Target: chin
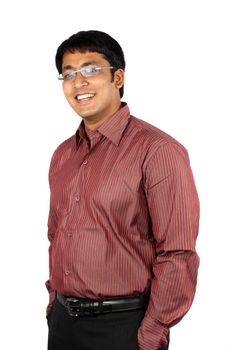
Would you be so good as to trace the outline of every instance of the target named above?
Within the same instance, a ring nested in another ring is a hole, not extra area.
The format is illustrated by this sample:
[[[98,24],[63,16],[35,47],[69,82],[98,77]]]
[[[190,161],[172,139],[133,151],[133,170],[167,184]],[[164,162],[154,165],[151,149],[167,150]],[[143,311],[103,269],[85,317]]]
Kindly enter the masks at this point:
[[[94,117],[97,113],[94,111],[89,110],[85,111],[76,110],[76,113],[83,118],[87,118]]]

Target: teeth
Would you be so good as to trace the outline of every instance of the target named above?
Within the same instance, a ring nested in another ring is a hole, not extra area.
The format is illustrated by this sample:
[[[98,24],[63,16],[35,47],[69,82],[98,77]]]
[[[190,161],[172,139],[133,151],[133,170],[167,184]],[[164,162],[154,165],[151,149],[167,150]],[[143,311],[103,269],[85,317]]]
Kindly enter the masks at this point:
[[[93,97],[95,95],[93,94],[82,94],[84,95],[80,95],[76,96],[77,100],[80,100]]]

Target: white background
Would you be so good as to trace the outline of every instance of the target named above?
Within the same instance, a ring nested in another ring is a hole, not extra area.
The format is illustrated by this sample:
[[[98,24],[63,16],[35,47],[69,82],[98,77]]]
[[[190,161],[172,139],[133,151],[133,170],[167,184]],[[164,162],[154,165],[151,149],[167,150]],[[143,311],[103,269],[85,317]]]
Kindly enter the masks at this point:
[[[71,109],[63,96],[54,63],[55,52],[59,44],[72,34],[80,30],[96,29],[105,31],[117,39],[124,49],[127,65],[124,101],[128,102],[132,114],[153,124],[177,138],[188,149],[201,203],[201,216],[200,231],[197,246],[201,261],[196,298],[190,311],[179,324],[172,329],[170,350],[233,350],[232,330],[233,326],[232,316],[233,312],[232,212],[233,190],[232,152],[233,148],[232,135],[233,51],[232,47],[233,25],[232,1],[221,0],[171,1],[112,1],[106,0],[68,1],[11,1],[0,4],[0,42],[1,122],[0,131],[1,169],[0,192],[1,218],[0,222],[1,234],[0,259],[1,269],[0,308],[1,326],[0,349],[46,350],[47,328],[45,316],[48,295],[44,283],[48,277],[48,244],[46,235],[49,194],[47,176],[50,158],[57,145],[76,131],[80,120]]]

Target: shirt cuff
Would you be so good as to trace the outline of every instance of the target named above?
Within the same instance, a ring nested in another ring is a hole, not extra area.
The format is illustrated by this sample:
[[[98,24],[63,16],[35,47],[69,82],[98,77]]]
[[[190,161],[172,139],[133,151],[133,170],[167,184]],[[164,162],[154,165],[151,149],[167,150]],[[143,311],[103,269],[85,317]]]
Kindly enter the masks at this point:
[[[53,305],[55,298],[55,291],[51,291],[49,294],[49,303],[46,310],[46,317],[47,317]]]
[[[142,350],[158,350],[162,347],[166,346],[168,342],[167,339],[169,329],[161,324],[159,321],[155,320],[152,319],[147,312],[144,317],[140,326],[138,330],[138,341],[139,349]]]

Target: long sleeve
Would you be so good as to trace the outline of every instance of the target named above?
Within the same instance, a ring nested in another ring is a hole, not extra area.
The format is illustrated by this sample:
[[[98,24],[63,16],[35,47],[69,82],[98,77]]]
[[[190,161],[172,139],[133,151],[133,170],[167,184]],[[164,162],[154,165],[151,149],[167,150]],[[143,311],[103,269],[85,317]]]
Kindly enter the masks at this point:
[[[144,172],[145,179],[144,184],[147,197],[149,211],[151,219],[151,228],[153,233],[156,256],[153,266],[153,273],[154,277],[152,281],[150,298],[148,308],[145,315],[138,332],[138,341],[140,350],[157,350],[162,346],[166,344],[166,338],[169,328],[179,322],[189,309],[192,303],[195,293],[199,260],[195,247],[198,230],[199,218],[199,202],[196,190],[187,152],[183,147],[173,143],[168,143],[164,145],[146,162]]]
[[[50,243],[49,248],[49,276],[51,275],[52,267],[52,253],[53,241],[57,227],[57,217],[54,210],[53,209],[51,199],[50,197],[50,207],[49,212],[47,225],[48,227],[48,239]],[[55,299],[55,292],[51,286],[50,277],[49,278],[45,284],[47,289],[49,293],[49,303],[47,307],[46,314],[48,315],[49,312]],[[51,162],[49,174],[49,182],[51,188],[51,177],[53,162],[54,164],[55,152],[54,154],[51,161]]]
[[[50,242],[49,251],[49,276],[52,269],[52,242],[55,234],[56,228],[56,218],[51,206],[50,204],[50,208],[48,220],[48,238]],[[46,281],[46,286],[48,290],[49,294],[49,303],[47,307],[47,314],[48,314],[50,310],[55,299],[55,292],[52,287],[49,278],[49,280]]]

